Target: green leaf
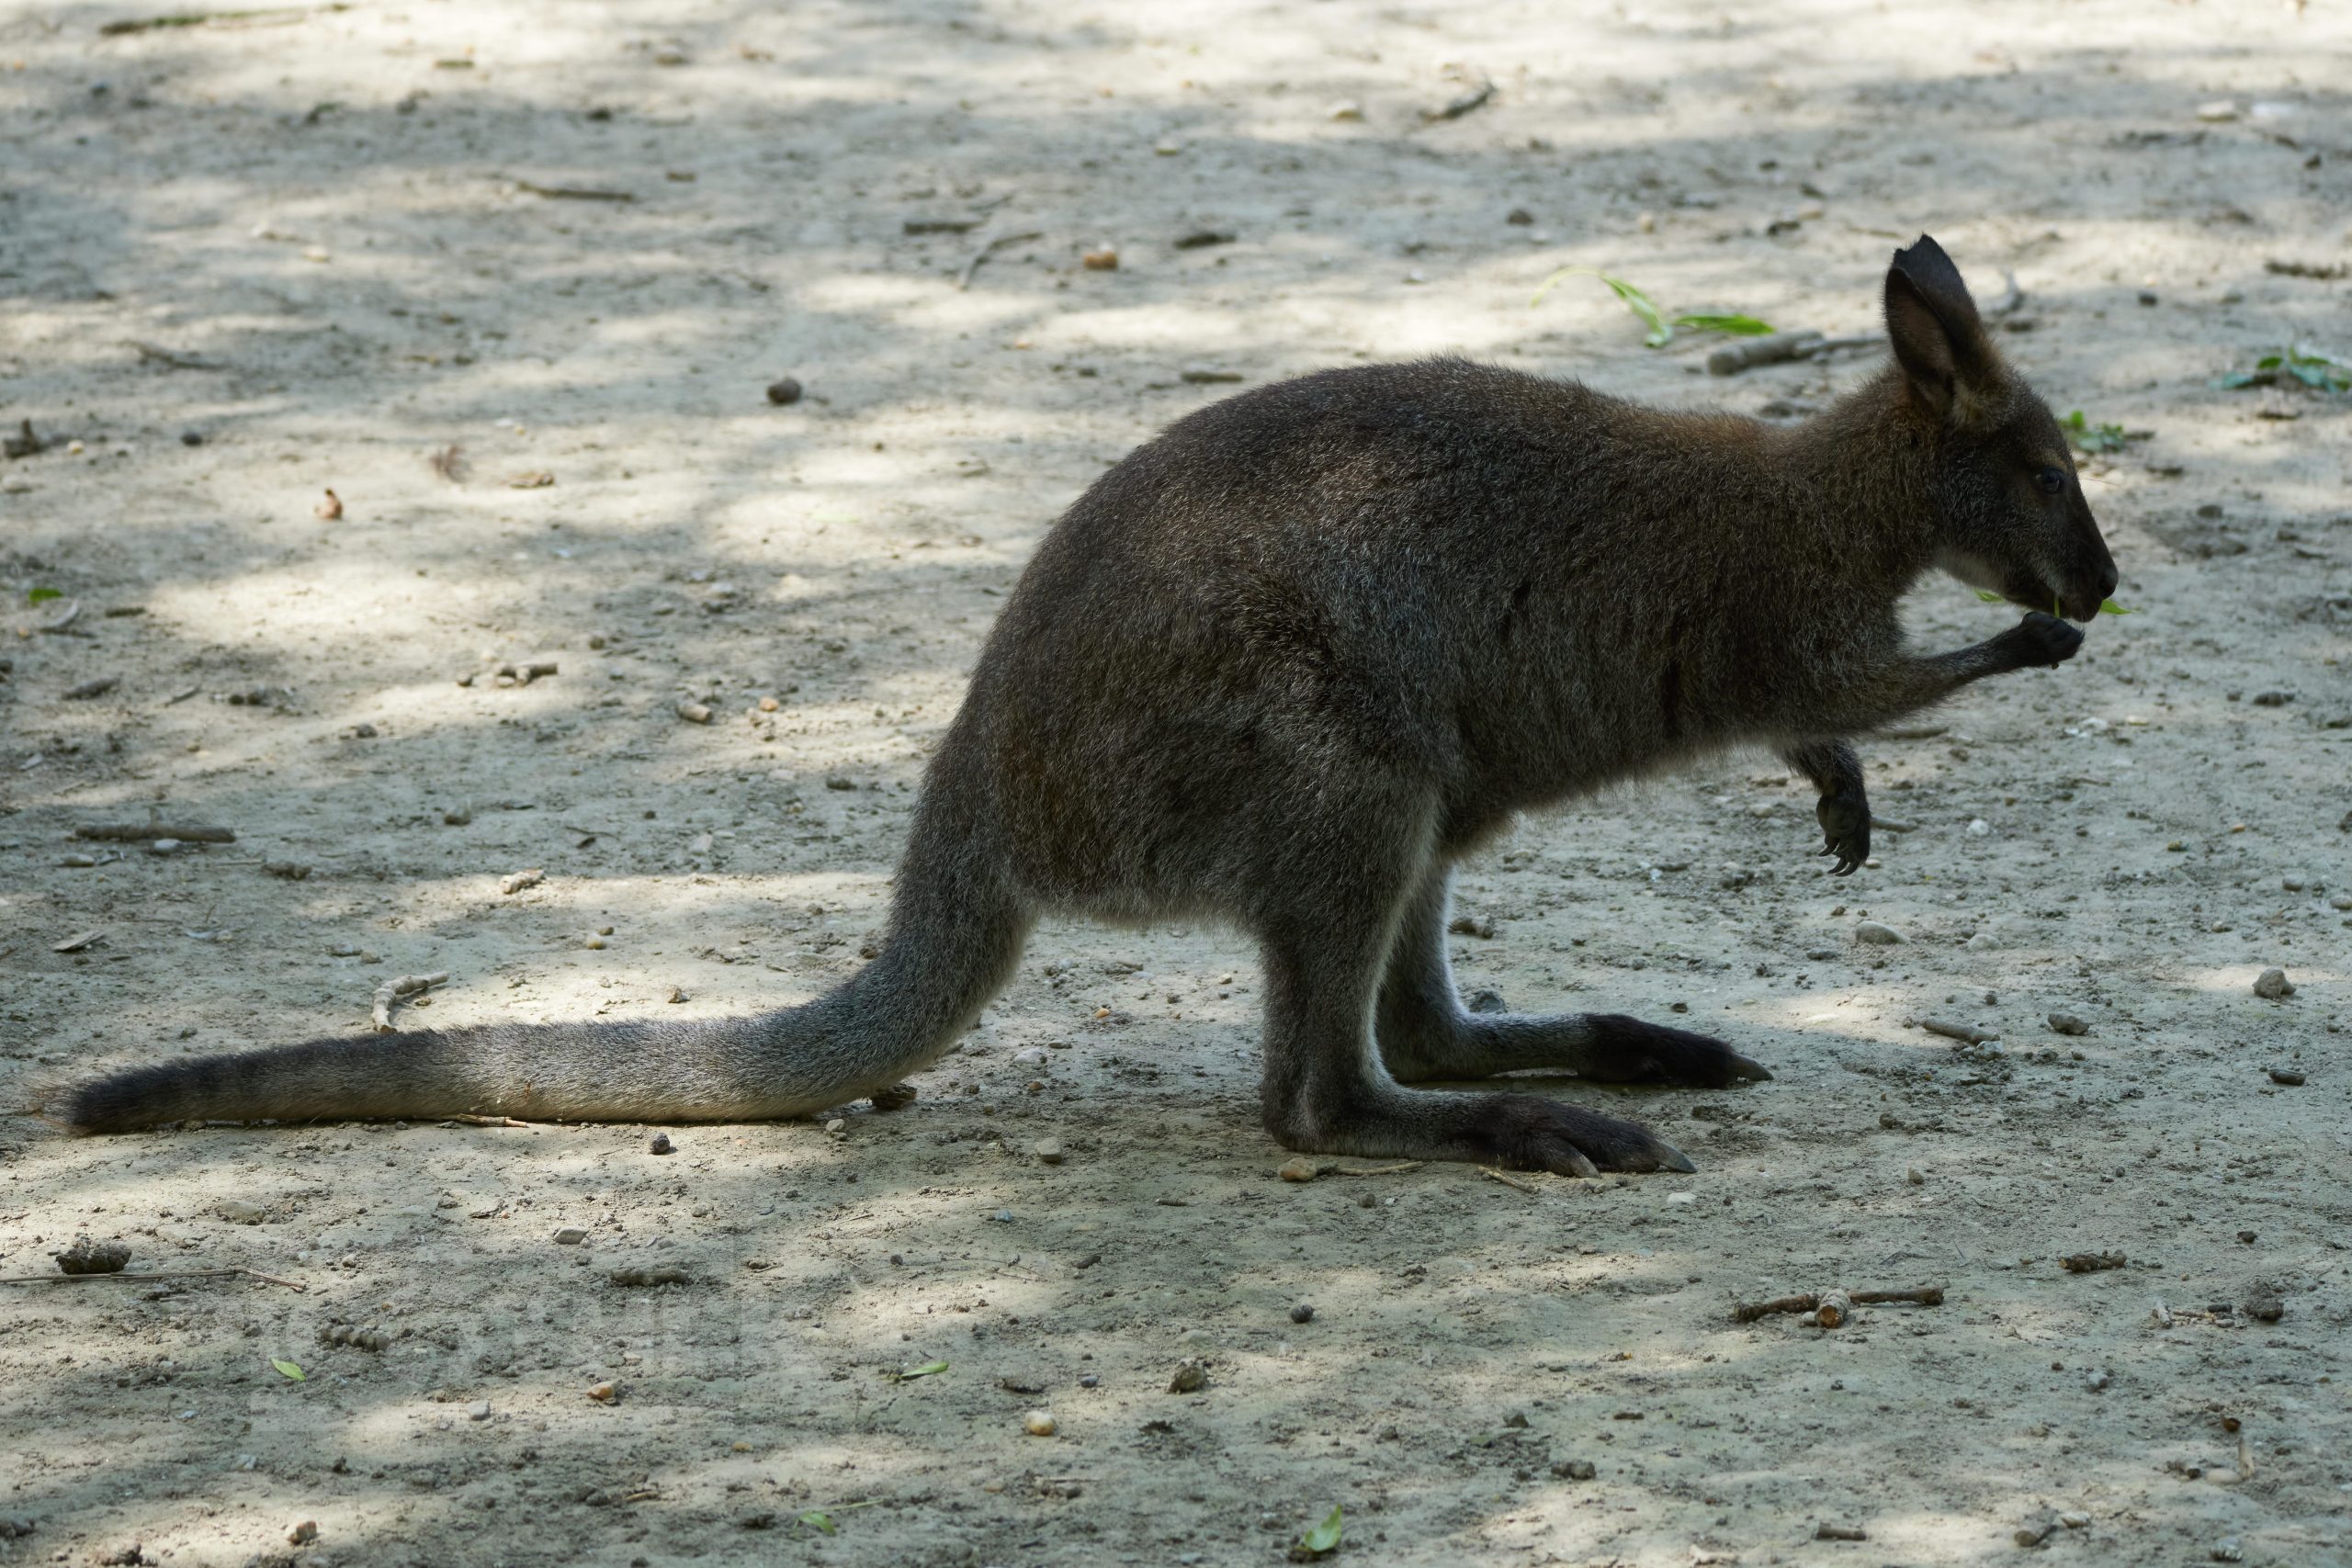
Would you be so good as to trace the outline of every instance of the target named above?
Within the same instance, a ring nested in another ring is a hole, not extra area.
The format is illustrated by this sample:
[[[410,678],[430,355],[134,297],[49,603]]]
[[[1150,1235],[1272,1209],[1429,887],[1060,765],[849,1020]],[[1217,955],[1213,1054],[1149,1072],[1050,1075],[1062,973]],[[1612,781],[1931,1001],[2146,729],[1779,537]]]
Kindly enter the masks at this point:
[[[1638,287],[1589,267],[1573,267],[1557,271],[1545,280],[1531,299],[1531,307],[1539,302],[1546,292],[1558,282],[1572,276],[1593,276],[1610,288],[1645,323],[1648,330],[1644,340],[1646,346],[1660,347],[1671,340],[1673,329],[1657,305]]]
[[[2218,389],[2235,389],[2256,384],[2267,378],[2256,372],[2237,371],[2226,374],[2212,382]]]
[[[1318,1554],[1327,1553],[1338,1548],[1341,1539],[1343,1520],[1341,1507],[1336,1504],[1329,1516],[1317,1525],[1306,1531],[1299,1540],[1299,1545],[1307,1552]]]
[[[2327,369],[2323,366],[2299,361],[2288,367],[2290,373],[2304,385],[2320,389],[2327,389],[2330,384],[2330,378]]]
[[[2111,598],[2102,600],[2099,613],[2115,615],[2123,615],[2143,613],[2137,610],[2122,606]]]
[[[1974,591],[1980,601],[1986,603],[2003,603],[2006,597],[1998,592],[1979,589]]]
[[[299,1382],[306,1381],[306,1373],[297,1363],[289,1359],[273,1359],[271,1364],[278,1372],[290,1381]]]
[[[828,1536],[837,1533],[837,1527],[829,1516],[821,1510],[811,1509],[797,1515],[797,1522],[814,1529]]]
[[[893,1374],[893,1382],[904,1382],[942,1373],[949,1370],[950,1363],[945,1360],[938,1360],[916,1367],[900,1371]]]
[[[1702,332],[1718,332],[1732,335],[1751,336],[1768,334],[1774,330],[1769,323],[1758,318],[1743,314],[1680,314],[1673,319],[1673,326]]]
[[[2278,353],[2263,356],[2256,361],[2257,370],[2270,370],[2278,367],[2286,362],[2286,356]]]
[[[28,603],[31,605],[36,605],[48,601],[63,597],[62,591],[50,587],[37,586],[28,590]]]

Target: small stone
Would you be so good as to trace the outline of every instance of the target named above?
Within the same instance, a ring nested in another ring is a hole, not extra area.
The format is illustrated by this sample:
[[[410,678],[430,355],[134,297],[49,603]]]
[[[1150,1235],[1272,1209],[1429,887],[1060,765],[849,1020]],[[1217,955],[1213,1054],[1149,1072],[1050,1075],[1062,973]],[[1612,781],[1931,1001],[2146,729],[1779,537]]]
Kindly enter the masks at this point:
[[[2281,886],[2284,891],[2292,892],[2301,892],[2312,885],[2312,880],[2307,874],[2298,871],[2291,871],[2281,874]]]
[[[1296,1156],[1283,1163],[1277,1170],[1277,1175],[1286,1182],[1304,1183],[1313,1181],[1320,1172],[1317,1161],[1303,1156]]]
[[[1063,1163],[1066,1156],[1063,1145],[1058,1139],[1045,1138],[1036,1141],[1033,1147],[1033,1153],[1040,1163],[1050,1166],[1057,1166]]]
[[[772,405],[786,406],[797,403],[802,397],[803,388],[797,378],[786,377],[772,383],[766,388],[765,394],[767,400]]]
[[[2253,990],[2256,995],[2266,999],[2278,1000],[2294,995],[2296,988],[2289,980],[2283,968],[2274,967],[2264,970],[2253,984]]]
[[[1814,1539],[1826,1540],[1860,1541],[1869,1540],[1868,1531],[1861,1526],[1832,1521],[1817,1521]]]
[[[1551,1473],[1556,1478],[1573,1480],[1590,1480],[1595,1478],[1597,1472],[1593,1461],[1582,1460],[1556,1461],[1550,1467]]]
[[[1300,1303],[1292,1306],[1289,1310],[1289,1315],[1292,1322],[1302,1325],[1309,1322],[1315,1317],[1315,1309],[1311,1303]]]
[[[1855,942],[1872,945],[1894,945],[1904,943],[1906,939],[1892,927],[1876,921],[1865,920],[1856,924],[1853,935]]]
[[[2297,1087],[2304,1085],[2306,1081],[2305,1073],[2295,1069],[2274,1066],[2267,1069],[2267,1076],[2275,1083],[2285,1086]]]
[[[586,1392],[586,1396],[598,1403],[610,1404],[616,1400],[618,1393],[616,1385],[610,1382],[603,1382],[593,1385]]]
[[[2238,118],[2240,110],[2233,102],[2227,100],[2213,100],[2196,106],[2195,116],[2200,121],[2211,123],[2222,123],[2233,121]]]
[[[2109,1387],[2111,1381],[2111,1374],[2104,1370],[2092,1370],[2085,1374],[2084,1384],[2086,1390],[2094,1393],[2102,1391]]]
[[[1965,829],[1966,836],[1981,838],[1989,836],[1992,830],[1989,823],[1986,819],[1979,818],[1971,820]]]
[[[2277,1322],[2283,1316],[2284,1307],[2280,1298],[2267,1292],[2257,1292],[2248,1296],[2245,1303],[2245,1310],[2249,1316],[2263,1322]]]
[[[599,951],[605,949],[607,944],[605,939],[600,935],[592,934],[584,939],[583,945],[587,950]]]
[[[2087,1033],[2087,1023],[2078,1016],[2069,1013],[2053,1011],[2047,1015],[2047,1024],[2052,1032],[2067,1036],[2081,1036]]]
[[[287,1539],[293,1545],[305,1545],[315,1541],[319,1535],[319,1527],[315,1521],[305,1519],[292,1526],[288,1532]]]
[[[2244,1560],[2244,1552],[2241,1544],[2233,1538],[2224,1538],[2214,1544],[2209,1551],[2209,1560],[2218,1562],[2236,1562]]]
[[[648,1147],[650,1154],[657,1156],[665,1156],[673,1152],[674,1145],[668,1134],[657,1132],[650,1138]]]
[[[477,1422],[487,1421],[492,1414],[492,1405],[488,1400],[475,1402],[469,1405],[467,1413],[469,1420]]]
[[[1364,118],[1364,112],[1361,105],[1351,100],[1341,100],[1331,105],[1327,111],[1328,118],[1337,122],[1362,122]]]
[[[2069,1510],[2060,1513],[2058,1517],[2060,1524],[2067,1529],[2074,1529],[2086,1528],[2091,1522],[2091,1516],[2086,1512]]]
[[[215,1213],[221,1218],[234,1224],[254,1224],[260,1223],[265,1216],[265,1211],[260,1205],[240,1199],[221,1199],[213,1205]]]
[[[1167,1392],[1175,1394],[1188,1394],[1199,1392],[1206,1386],[1207,1379],[1204,1366],[1196,1359],[1187,1359],[1179,1365],[1172,1375]]]
[[[179,439],[183,445],[193,447],[203,445],[206,439],[205,434],[200,431],[190,429],[180,433]]]
[[[701,725],[710,724],[712,717],[712,710],[703,704],[688,699],[681,699],[675,705],[674,711],[680,718],[691,723]]]
[[[1926,1179],[1923,1173],[1916,1168],[1906,1168],[1905,1179],[1907,1184],[1915,1186],[1924,1185]]]
[[[1524,208],[1514,208],[1507,213],[1505,220],[1506,223],[1512,226],[1532,226],[1534,221],[1533,214]]]
[[[62,1273],[69,1275],[119,1273],[132,1258],[131,1247],[118,1241],[95,1241],[85,1235],[77,1236],[69,1247],[51,1255]]]
[[[579,1246],[586,1240],[587,1233],[583,1228],[576,1226],[564,1226],[554,1231],[552,1238],[555,1244],[560,1246]]]
[[[1106,271],[1116,270],[1119,265],[1119,253],[1114,248],[1107,245],[1083,253],[1080,259],[1082,267],[1087,270],[1097,271]]]
[[[674,985],[668,988],[665,998],[668,1003],[674,1004],[684,1003],[687,998],[682,987]]]
[[[1023,1418],[1023,1430],[1033,1437],[1049,1438],[1057,1433],[1057,1422],[1050,1412],[1043,1410],[1031,1410]]]

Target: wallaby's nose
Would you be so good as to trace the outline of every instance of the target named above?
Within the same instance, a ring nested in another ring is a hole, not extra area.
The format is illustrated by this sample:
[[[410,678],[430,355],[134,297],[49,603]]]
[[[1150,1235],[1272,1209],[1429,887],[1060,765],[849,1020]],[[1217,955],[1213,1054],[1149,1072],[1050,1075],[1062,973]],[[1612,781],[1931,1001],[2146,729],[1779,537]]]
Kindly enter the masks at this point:
[[[2120,574],[2116,566],[2110,561],[2101,570],[2099,595],[2102,600],[2111,598],[2114,591],[2120,582]]]

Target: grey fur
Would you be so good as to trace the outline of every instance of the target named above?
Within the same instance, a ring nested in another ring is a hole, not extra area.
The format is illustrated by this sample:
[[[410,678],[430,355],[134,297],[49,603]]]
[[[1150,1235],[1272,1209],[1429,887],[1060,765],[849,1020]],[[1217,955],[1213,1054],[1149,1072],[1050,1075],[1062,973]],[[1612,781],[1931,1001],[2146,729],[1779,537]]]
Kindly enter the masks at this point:
[[[1248,392],[1189,415],[1100,478],[1045,539],[992,634],[923,787],[882,954],[843,987],[802,1007],[715,1023],[507,1026],[335,1041],[134,1069],[74,1090],[60,1117],[86,1133],[197,1117],[421,1116],[458,1111],[632,1121],[748,1119],[802,1114],[869,1093],[935,1059],[1008,977],[1037,914],[1227,919],[1261,942],[1267,989],[1263,1121],[1278,1140],[1307,1152],[1492,1161],[1562,1172],[1690,1167],[1646,1129],[1535,1095],[1408,1090],[1402,1083],[1549,1066],[1599,1078],[1721,1085],[1770,1076],[1719,1041],[1611,1015],[1500,1016],[1464,1010],[1445,964],[1449,867],[1520,814],[1740,742],[1771,745],[1820,786],[1826,850],[1849,873],[1868,856],[1868,809],[1851,736],[1901,718],[1987,675],[2063,662],[2083,637],[2041,605],[2088,620],[2116,580],[2052,415],[2000,360],[1948,257],[1926,238],[1896,255],[1885,291],[1895,363],[1802,427],[1647,409],[1567,383],[1447,359],[1327,372]],[[1986,643],[1924,658],[1904,648],[1895,602],[1936,564],[2034,609]]]

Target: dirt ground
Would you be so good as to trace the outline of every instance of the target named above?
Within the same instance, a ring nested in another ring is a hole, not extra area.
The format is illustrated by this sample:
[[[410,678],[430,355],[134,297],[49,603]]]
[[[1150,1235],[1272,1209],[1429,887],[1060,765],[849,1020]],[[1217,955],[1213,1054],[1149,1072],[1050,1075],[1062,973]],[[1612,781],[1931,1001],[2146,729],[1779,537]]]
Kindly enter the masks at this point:
[[[2132,437],[2083,463],[2137,616],[2100,622],[2072,665],[1980,685],[1929,724],[1866,743],[1880,856],[1849,882],[1822,877],[1807,789],[1766,756],[1734,756],[1525,826],[1462,878],[1464,984],[1717,1029],[1780,1076],[1740,1093],[1555,1089],[1650,1121],[1700,1161],[1696,1176],[1495,1181],[1466,1167],[1284,1181],[1255,1113],[1256,959],[1230,932],[1048,924],[986,1019],[901,1111],[731,1127],[492,1126],[213,1127],[81,1143],[21,1114],[0,1122],[0,1274],[40,1273],[77,1233],[129,1243],[136,1269],[245,1266],[285,1278],[0,1287],[0,1562],[1269,1564],[1339,1506],[1345,1560],[1374,1563],[2352,1563],[2352,1068],[2345,1035],[2352,877],[2352,398],[2214,381],[2298,339],[2352,352],[2352,27],[2332,4],[1407,4],[370,0],[108,34],[126,5],[0,5],[0,415],[43,445],[0,466],[0,1108],[103,1067],[365,1028],[381,979],[446,970],[412,1021],[726,1014],[808,998],[853,970],[882,916],[915,784],[1002,596],[1060,507],[1148,433],[1231,389],[1338,363],[1453,350],[1671,402],[1795,418],[1868,369],[1867,352],[1712,378],[1702,337],[1662,349],[1590,278],[1529,297],[1559,266],[1620,273],[1668,304],[1862,334],[1892,245],[1931,230],[2003,314],[2004,343],[2059,409]],[[1837,1332],[1729,1309],[1791,1292],[1935,1284],[1943,1305],[1871,1307]],[[1939,579],[1915,595],[1919,637],[1951,647],[2014,616]],[[168,854],[69,834],[150,814],[236,831]]]

